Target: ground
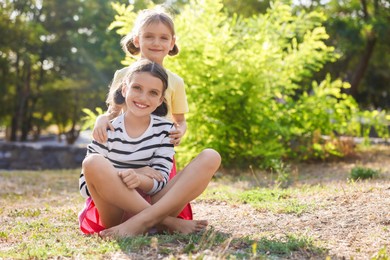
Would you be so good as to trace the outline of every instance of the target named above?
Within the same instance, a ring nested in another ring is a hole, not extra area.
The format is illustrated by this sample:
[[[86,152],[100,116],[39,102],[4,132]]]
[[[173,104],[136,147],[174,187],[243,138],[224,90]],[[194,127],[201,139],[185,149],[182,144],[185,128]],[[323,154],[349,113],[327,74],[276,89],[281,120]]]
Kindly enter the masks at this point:
[[[290,182],[286,189],[275,189],[270,173],[242,169],[241,176],[247,172],[247,177],[227,175],[227,171],[220,171],[210,185],[204,195],[191,203],[193,208],[195,219],[208,219],[210,228],[204,235],[193,238],[187,236],[176,238],[158,237],[158,246],[154,246],[146,238],[142,246],[137,245],[129,250],[128,244],[107,243],[98,237],[86,237],[81,235],[77,225],[77,214],[84,202],[78,191],[78,183],[79,169],[68,171],[17,172],[0,171],[0,259],[92,258],[111,259],[235,259],[242,252],[246,259],[385,259],[389,253],[383,258],[375,257],[380,251],[390,251],[390,146],[378,146],[373,149],[363,150],[355,156],[342,161],[303,163],[289,163]],[[269,193],[276,193],[277,200],[271,202],[264,208],[255,207],[251,202],[245,203],[228,196],[231,190],[243,190],[264,189]],[[379,170],[381,175],[373,179],[362,181],[353,181],[349,179],[351,169],[357,166]],[[287,246],[290,237],[307,240],[284,253],[278,253],[274,246]],[[250,252],[255,242],[258,248],[268,243],[270,246],[257,251],[257,255]],[[223,239],[214,243],[211,231],[223,235]],[[196,250],[187,250],[192,240]],[[273,208],[278,202],[291,204]],[[290,212],[285,211],[288,206],[293,207]]]
[[[193,203],[196,219],[208,219],[214,228],[240,238],[249,235],[254,237],[269,234],[273,237],[283,236],[287,234],[300,234],[313,238],[325,248],[329,250],[327,254],[333,259],[368,259],[377,253],[383,247],[390,249],[390,147],[385,146],[369,152],[363,152],[353,158],[340,162],[298,164],[294,166],[297,174],[292,186],[297,187],[305,187],[320,186],[318,194],[311,194],[307,197],[302,197],[298,200],[314,203],[316,209],[300,214],[283,214],[254,210],[251,206],[243,204],[239,205],[232,205],[222,202],[197,202]],[[360,166],[381,170],[380,178],[374,180],[353,182],[347,180],[351,169],[356,166]],[[302,252],[298,252],[290,258],[301,259],[324,259],[324,254],[319,255]]]

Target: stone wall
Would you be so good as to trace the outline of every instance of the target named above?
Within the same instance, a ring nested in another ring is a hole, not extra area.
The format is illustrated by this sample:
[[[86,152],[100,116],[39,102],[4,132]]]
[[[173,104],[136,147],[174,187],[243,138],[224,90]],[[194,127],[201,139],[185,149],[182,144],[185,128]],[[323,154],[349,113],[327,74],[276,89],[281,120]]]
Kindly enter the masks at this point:
[[[33,143],[16,143],[0,142],[0,169],[13,170],[33,170],[56,169],[71,169],[80,168],[83,160],[86,154],[86,145],[68,145],[70,146],[62,145],[37,145]]]

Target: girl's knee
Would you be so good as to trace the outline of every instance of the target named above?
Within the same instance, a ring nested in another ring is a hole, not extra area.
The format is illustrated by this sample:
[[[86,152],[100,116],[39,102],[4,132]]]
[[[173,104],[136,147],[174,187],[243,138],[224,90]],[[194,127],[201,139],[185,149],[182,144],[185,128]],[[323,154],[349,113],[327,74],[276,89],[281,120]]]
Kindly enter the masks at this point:
[[[216,150],[209,148],[202,151],[199,156],[205,160],[211,166],[216,166],[217,168],[220,166],[221,162],[221,157],[219,153]]]
[[[98,166],[104,157],[98,154],[92,154],[90,155],[89,155],[84,159],[82,163],[82,167],[84,174],[88,174],[90,172],[95,172],[93,169],[100,166]]]

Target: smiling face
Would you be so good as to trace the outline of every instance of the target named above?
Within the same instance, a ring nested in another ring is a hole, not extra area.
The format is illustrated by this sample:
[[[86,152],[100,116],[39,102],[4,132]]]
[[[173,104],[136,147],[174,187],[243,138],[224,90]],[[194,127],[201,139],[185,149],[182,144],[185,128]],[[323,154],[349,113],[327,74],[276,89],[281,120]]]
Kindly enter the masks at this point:
[[[163,85],[162,80],[152,75],[148,72],[138,72],[133,74],[131,78],[126,85],[122,90],[122,94],[125,98],[126,105],[127,109],[125,110],[138,117],[148,117],[163,101]]]
[[[148,59],[162,65],[164,58],[168,55],[169,51],[173,49],[175,43],[175,39],[169,27],[165,24],[159,21],[156,21],[144,27],[138,35],[134,39],[134,45],[139,48],[141,53],[141,57]]]

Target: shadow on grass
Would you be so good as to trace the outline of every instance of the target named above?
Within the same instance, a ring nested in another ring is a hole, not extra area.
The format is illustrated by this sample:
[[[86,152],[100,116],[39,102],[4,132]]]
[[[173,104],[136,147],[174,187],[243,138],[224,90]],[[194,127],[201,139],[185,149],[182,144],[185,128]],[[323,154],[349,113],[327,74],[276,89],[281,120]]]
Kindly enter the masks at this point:
[[[328,256],[328,250],[317,246],[312,239],[304,237],[298,237],[294,235],[286,235],[285,237],[277,239],[271,239],[264,237],[257,239],[252,239],[249,237],[234,237],[230,234],[217,231],[212,227],[201,233],[186,235],[176,234],[170,235],[166,234],[162,235],[142,236],[117,240],[117,242],[123,253],[135,259],[159,259],[174,255],[174,259],[187,258],[201,259],[205,258],[222,259],[252,259],[285,258],[304,259],[311,259],[315,258],[324,259]]]

